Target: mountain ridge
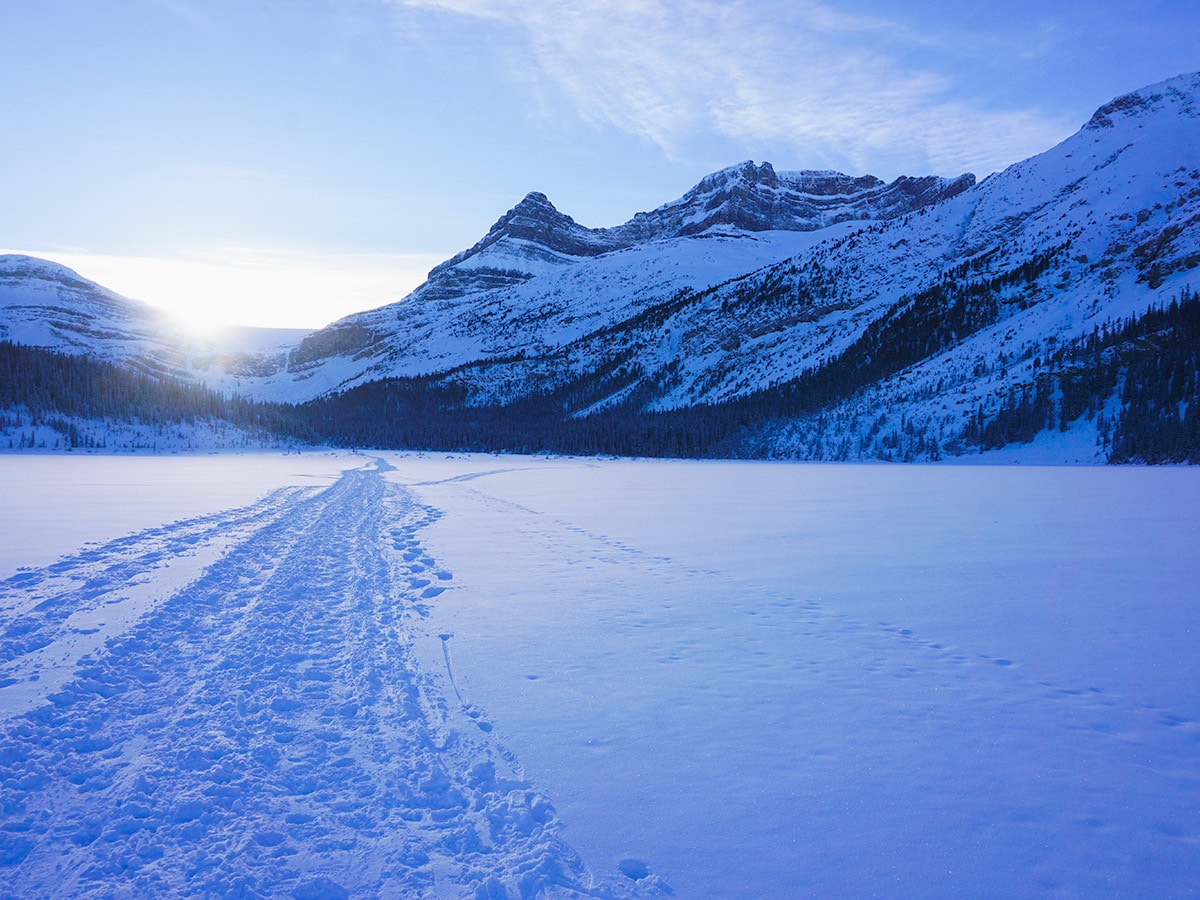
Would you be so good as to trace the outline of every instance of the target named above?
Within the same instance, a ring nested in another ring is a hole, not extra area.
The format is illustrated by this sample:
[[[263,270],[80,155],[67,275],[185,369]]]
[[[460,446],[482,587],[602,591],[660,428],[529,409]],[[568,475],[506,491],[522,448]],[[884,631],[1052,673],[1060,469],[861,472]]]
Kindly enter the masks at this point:
[[[836,172],[807,170],[777,173],[768,161],[758,165],[748,160],[707,175],[680,198],[634,216],[622,225],[606,228],[587,228],[557,209],[545,194],[534,190],[501,216],[478,242],[433,268],[419,291],[433,299],[446,299],[473,291],[510,286],[541,273],[548,266],[566,265],[588,258],[654,241],[698,235],[720,227],[749,233],[773,230],[812,231],[847,220],[866,220],[897,216],[961,192],[974,184],[974,176],[968,173],[954,178],[902,176],[888,185],[871,175],[851,176]]]
[[[684,196],[609,229],[585,229],[535,191],[505,213],[479,242],[433,269],[429,281],[398,302],[344,318],[259,363],[190,365],[194,377],[260,399],[297,400],[351,394],[369,384],[400,378],[479,410],[556,397],[558,414],[578,418],[621,409],[635,415],[775,396],[823,385],[824,406],[761,401],[770,421],[749,422],[739,445],[761,455],[837,458],[929,456],[931,447],[965,447],[963,435],[983,433],[968,420],[1002,413],[1013,389],[1033,390],[1055,348],[1076,341],[1106,321],[1128,320],[1200,286],[1200,72],[1127,93],[1100,107],[1073,136],[976,184],[973,177],[880,179],[815,171],[778,172],[768,163],[743,162],[707,176]],[[1105,452],[1097,424],[1092,429],[1092,457]],[[881,420],[904,425],[896,437]]]

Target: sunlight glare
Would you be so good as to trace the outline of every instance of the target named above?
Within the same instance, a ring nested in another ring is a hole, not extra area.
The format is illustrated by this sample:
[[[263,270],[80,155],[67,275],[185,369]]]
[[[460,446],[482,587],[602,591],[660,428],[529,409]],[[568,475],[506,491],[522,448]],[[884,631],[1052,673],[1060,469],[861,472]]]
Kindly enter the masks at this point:
[[[229,326],[317,329],[349,314],[365,311],[399,300],[424,280],[426,273],[444,257],[431,254],[341,254],[235,248],[189,258],[175,259],[68,252],[15,251],[61,263],[88,279],[124,297],[144,302],[163,311],[186,335],[209,338]]]

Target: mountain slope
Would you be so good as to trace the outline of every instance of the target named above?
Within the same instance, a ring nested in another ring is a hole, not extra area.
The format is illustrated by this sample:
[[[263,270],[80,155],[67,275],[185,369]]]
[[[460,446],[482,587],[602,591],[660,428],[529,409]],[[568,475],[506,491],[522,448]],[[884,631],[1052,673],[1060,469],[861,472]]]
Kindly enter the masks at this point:
[[[611,326],[685,290],[702,290],[795,254],[816,241],[810,236],[849,222],[893,218],[953,196],[974,184],[974,176],[901,178],[888,185],[868,175],[856,178],[829,172],[775,172],[768,162],[759,166],[746,162],[709,175],[683,197],[611,229],[587,229],[555,209],[544,195],[533,192],[497,221],[482,240],[431,271],[428,281],[399,303],[345,318],[305,338],[286,368],[260,385],[242,383],[243,388],[260,397],[303,399],[384,377],[433,373],[482,360],[549,353],[597,328]]]
[[[898,235],[895,228],[863,236],[859,258],[880,261],[886,267],[882,281],[907,279],[910,310],[928,290],[944,311],[952,294],[973,292],[995,306],[951,341],[820,414],[765,431],[761,443],[802,455],[830,455],[828,433],[840,432],[838,440],[857,439],[865,456],[887,455],[880,441],[898,427],[952,441],[972,414],[990,416],[1004,407],[1014,388],[1035,385],[1054,349],[1109,323],[1140,315],[1200,286],[1200,75],[1192,74],[1143,89],[1103,106],[1081,131],[1052,150],[1010,168],[915,223],[914,235]],[[1081,460],[1105,451],[1094,420],[1083,424],[1076,452]],[[897,242],[914,238],[927,267],[924,279],[912,260],[889,254]],[[890,417],[891,427],[876,427],[881,413]],[[1108,413],[1117,412],[1122,404],[1113,396]],[[863,441],[873,427],[883,435]]]
[[[280,329],[226,326],[203,336],[187,333],[165,313],[146,304],[120,296],[60,264],[24,255],[0,255],[0,340],[75,355],[85,355],[151,375],[197,380],[197,373],[216,366],[232,378],[261,375],[286,365],[286,350],[309,332],[303,329]]]
[[[941,446],[959,441],[969,417],[999,410],[1013,385],[1033,383],[1044,354],[1108,321],[1133,316],[1200,284],[1200,125],[1197,113],[1200,76],[1190,74],[1107,103],[1076,136],[945,201],[899,219],[827,229],[786,260],[719,285],[645,303],[640,310],[551,350],[517,359],[483,360],[454,372],[445,379],[466,386],[475,403],[509,402],[532,392],[558,391],[576,414],[632,403],[640,408],[669,409],[746,397],[838,362],[844,391],[812,404],[813,413],[759,426],[747,442],[754,452],[806,456],[892,456],[884,440],[899,444],[888,421]],[[856,364],[845,355],[892,359],[891,368]],[[1083,456],[1099,452],[1092,441]]]
[[[122,297],[80,276],[66,267],[47,261],[20,255],[0,255],[0,340],[122,362],[150,373],[179,373],[183,365],[182,355],[167,336],[171,328],[165,318],[150,307]]]
[[[1116,98],[1062,144],[975,184],[973,179],[903,178],[891,183],[824,172],[776,173],[769,164],[742,163],[707,177],[683,197],[611,229],[586,229],[533,193],[498,220],[481,241],[432,270],[428,281],[400,302],[345,318],[269,355],[246,356],[182,351],[100,288],[68,284],[72,275],[24,264],[37,291],[76,302],[77,318],[57,314],[55,302],[7,304],[10,331],[40,329],[75,350],[115,348],[151,370],[173,366],[222,389],[235,389],[257,399],[309,401],[314,429],[331,440],[464,446],[836,458],[933,458],[997,448],[1006,440],[1040,441],[1050,458],[1095,461],[1122,455],[1112,443],[1136,397],[1174,398],[1180,420],[1200,408],[1177,376],[1138,362],[1139,346],[1191,373],[1186,338],[1193,294],[1200,285],[1200,74],[1190,74]],[[1139,421],[1171,425],[1157,407]],[[23,297],[16,273],[0,290]],[[1148,394],[1132,390],[1134,377],[1149,380]],[[1172,300],[1185,301],[1179,314],[1165,312]]]

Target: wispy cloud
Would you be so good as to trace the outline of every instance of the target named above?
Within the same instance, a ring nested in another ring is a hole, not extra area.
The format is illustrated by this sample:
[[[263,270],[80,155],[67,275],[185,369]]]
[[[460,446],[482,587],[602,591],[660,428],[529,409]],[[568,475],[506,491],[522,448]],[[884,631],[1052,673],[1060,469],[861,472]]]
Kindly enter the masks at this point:
[[[513,0],[392,0],[404,8],[438,11],[492,22],[521,37],[520,57],[538,79],[562,93],[585,120],[650,139],[674,158],[687,158],[708,134],[750,147],[789,148],[801,163],[838,161],[855,169],[932,170],[948,173],[971,169],[983,174],[1049,146],[1078,125],[1049,117],[1033,109],[994,109],[962,97],[950,76],[907,63],[935,41],[899,21],[847,14],[816,0]]]
[[[187,0],[150,0],[151,5],[158,7],[192,25],[210,25],[209,21],[195,5]]]

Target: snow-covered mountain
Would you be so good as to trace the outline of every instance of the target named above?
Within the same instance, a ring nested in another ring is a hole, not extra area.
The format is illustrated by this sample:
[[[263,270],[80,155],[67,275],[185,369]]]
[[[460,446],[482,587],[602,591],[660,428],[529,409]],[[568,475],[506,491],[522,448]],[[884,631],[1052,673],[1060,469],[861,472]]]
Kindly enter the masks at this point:
[[[763,426],[753,440],[759,452],[825,456],[889,455],[887,442],[900,443],[899,427],[952,446],[969,415],[997,410],[1014,385],[1032,383],[1047,352],[1111,320],[1136,315],[1200,282],[1200,119],[1197,114],[1200,75],[1186,75],[1120,98],[1102,107],[1078,133],[1047,152],[972,185],[969,176],[955,181],[903,179],[887,187],[872,180],[808,172],[778,176],[767,166],[744,164],[708,177],[684,198],[608,231],[585,230],[533,195],[500,220],[483,241],[432,272],[429,282],[399,304],[351,317],[305,339],[287,376],[307,379],[312,393],[391,375],[435,375],[468,389],[472,404],[503,403],[538,392],[559,391],[575,416],[629,402],[661,410],[740,398],[829,364],[869,335],[903,323],[921,292],[987,296],[990,309],[873,382],[807,416]],[[1079,459],[1097,455],[1094,429],[1076,440]],[[620,246],[640,229],[647,240]]]
[[[178,347],[170,338],[170,323],[152,307],[122,297],[80,276],[70,269],[52,262],[21,255],[0,255],[0,339],[31,346],[49,347],[63,352],[85,354],[108,360],[122,362],[155,374],[182,374],[183,360]]]
[[[888,185],[871,176],[853,177],[831,172],[775,172],[771,165],[746,162],[709,175],[684,196],[612,229],[587,229],[556,209],[542,193],[532,193],[501,217],[478,243],[434,268],[426,282],[398,303],[345,318],[305,338],[285,368],[259,384],[238,380],[233,386],[262,398],[305,399],[384,377],[430,373],[522,352],[530,356],[551,352],[599,327],[611,326],[684,289],[695,290],[718,284],[792,255],[816,242],[811,236],[845,222],[894,218],[953,196],[975,183],[970,174],[955,179],[902,177]]]
[[[34,347],[43,347],[74,355],[86,355],[158,376],[163,374],[190,380],[198,372],[218,365],[233,376],[271,371],[286,363],[286,351],[309,332],[304,329],[279,329],[227,326],[202,337],[184,332],[167,314],[145,303],[125,298],[87,279],[63,265],[23,254],[0,255],[0,339]]]
[[[975,184],[974,177],[877,179],[826,172],[777,172],[768,164],[743,163],[708,176],[681,198],[611,229],[585,229],[534,192],[501,217],[478,243],[433,269],[426,283],[397,303],[343,319],[274,354],[233,358],[192,353],[180,363],[197,377],[258,399],[307,400],[400,375],[451,388],[475,407],[552,394],[564,413],[578,417],[606,409],[667,410],[755,397],[778,386],[812,394],[812,374],[825,371],[823,394],[775,408],[743,433],[742,446],[756,453],[825,457],[920,456],[929,445],[954,451],[972,421],[1000,410],[1018,388],[1035,384],[1052,352],[1105,323],[1137,315],[1200,284],[1200,76],[1192,73],[1134,92],[1101,107],[1079,132],[1052,149]],[[1097,457],[1097,425],[1064,423],[1058,444],[1074,439],[1078,458]],[[67,337],[80,345],[103,340],[79,328]]]
[[[941,440],[952,440],[972,410],[995,411],[1015,387],[1034,384],[1048,352],[1103,325],[1140,314],[1200,285],[1200,73],[1182,76],[1123,96],[1100,108],[1080,131],[1050,151],[1015,165],[926,213],[879,228],[869,228],[759,276],[757,284],[816,294],[814,272],[839,285],[839,293],[814,305],[815,322],[789,325],[786,313],[765,316],[746,308],[722,332],[727,339],[737,320],[764,335],[684,380],[670,401],[735,393],[752,372],[764,381],[818,362],[862,334],[870,323],[912,308],[914,295],[945,285],[986,293],[997,302],[995,312],[974,331],[957,334],[953,342],[819,415],[764,430],[763,444],[803,455],[843,455],[833,444],[850,442],[849,455],[879,455],[882,440],[902,422],[910,431],[925,426]],[[1077,434],[1080,459],[1098,452],[1094,422]],[[712,339],[680,348],[683,360],[702,359],[712,346]],[[725,292],[735,307],[738,286]],[[877,426],[882,414],[891,418],[885,429]]]

